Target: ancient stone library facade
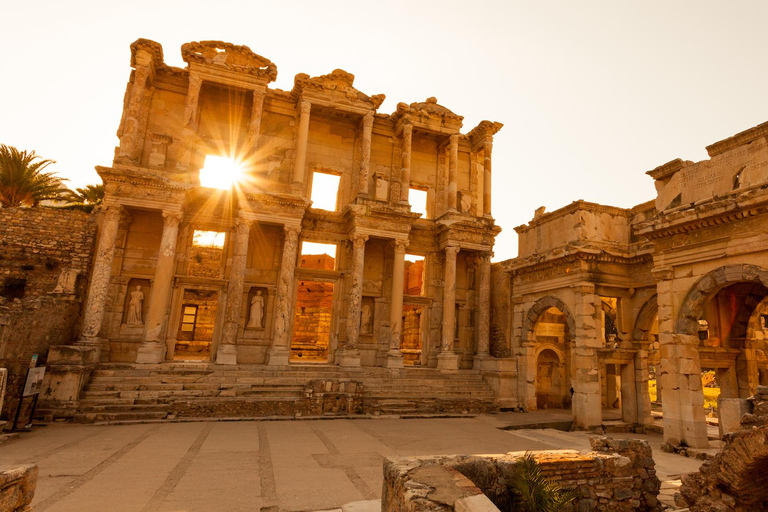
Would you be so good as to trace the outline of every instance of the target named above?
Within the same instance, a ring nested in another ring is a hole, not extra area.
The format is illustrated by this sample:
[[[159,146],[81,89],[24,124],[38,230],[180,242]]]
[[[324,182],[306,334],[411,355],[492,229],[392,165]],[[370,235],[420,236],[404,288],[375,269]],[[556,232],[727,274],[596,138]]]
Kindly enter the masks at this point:
[[[72,228],[38,238],[30,225],[25,237],[10,239],[6,225],[0,229],[19,255],[33,245],[45,254],[67,237],[84,240],[92,257],[69,262],[66,251],[48,255],[51,262],[25,266],[21,257],[3,257],[4,287],[0,301],[1,363],[20,376],[30,352],[40,352],[48,367],[43,406],[59,414],[137,406],[150,400],[157,406],[199,399],[217,403],[254,400],[258,386],[289,377],[326,380],[303,383],[319,394],[324,389],[347,405],[300,410],[371,412],[385,394],[403,407],[461,410],[572,407],[576,428],[592,428],[615,416],[641,427],[652,423],[650,386],[661,404],[666,441],[697,446],[707,443],[701,372],[714,369],[723,397],[745,397],[768,378],[764,339],[768,337],[768,126],[759,126],[708,147],[711,159],[696,163],[676,159],[648,173],[657,185],[657,199],[628,210],[579,201],[552,213],[537,211],[533,221],[519,228],[520,256],[490,265],[497,228],[491,214],[492,144],[501,123],[486,121],[462,134],[462,118],[434,100],[398,105],[392,114],[377,112],[385,97],[356,90],[353,75],[341,70],[315,78],[299,73],[290,92],[268,87],[277,75],[276,65],[245,47],[219,42],[193,42],[181,46],[185,69],[166,66],[160,44],[140,39],[131,46],[131,72],[112,166],[96,167],[106,187],[104,203],[90,219],[73,211]],[[238,160],[244,173],[230,189],[210,188],[205,175],[222,178],[213,166],[217,156]],[[56,337],[39,330],[20,335],[42,297],[58,305],[49,315]],[[208,381],[174,380],[174,372],[196,372]],[[246,383],[228,368],[261,376]],[[21,280],[41,286],[27,293]],[[312,395],[297,391],[295,403]]]

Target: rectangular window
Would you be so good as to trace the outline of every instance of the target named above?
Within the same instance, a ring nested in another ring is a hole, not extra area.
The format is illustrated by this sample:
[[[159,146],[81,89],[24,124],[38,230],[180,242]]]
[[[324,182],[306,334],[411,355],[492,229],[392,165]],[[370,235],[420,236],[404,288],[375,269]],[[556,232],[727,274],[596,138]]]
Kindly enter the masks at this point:
[[[327,270],[335,270],[335,261],[337,246],[333,244],[318,243],[303,241],[301,247],[301,255],[300,268]]]
[[[424,256],[406,254],[404,268],[404,288],[403,293],[406,295],[417,296],[421,296],[425,295],[424,277],[425,267],[425,260]]]
[[[340,176],[336,175],[319,172],[314,172],[312,180],[312,188],[310,196],[312,203],[312,208],[315,209],[330,211],[337,211],[339,186],[340,182]]]
[[[409,188],[409,202],[411,206],[411,212],[416,213],[421,213],[423,219],[429,218],[427,206],[428,198],[428,191],[414,188]]]

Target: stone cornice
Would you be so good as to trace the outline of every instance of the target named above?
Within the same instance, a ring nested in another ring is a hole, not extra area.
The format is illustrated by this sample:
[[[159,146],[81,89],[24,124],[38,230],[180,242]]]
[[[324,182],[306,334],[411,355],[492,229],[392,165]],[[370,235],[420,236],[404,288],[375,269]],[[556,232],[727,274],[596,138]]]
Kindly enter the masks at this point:
[[[375,111],[384,101],[386,95],[380,94],[369,96],[353,87],[354,75],[343,70],[337,69],[329,74],[313,77],[303,73],[296,75],[291,94],[296,100],[305,95],[311,102],[317,96],[337,102],[342,105],[349,103],[370,111]]]
[[[254,53],[246,46],[236,45],[220,41],[201,41],[199,42],[189,42],[182,45],[181,52],[183,60],[189,64],[195,63],[207,67],[224,69],[254,76],[272,83],[277,78],[277,67],[268,59]]]
[[[768,137],[768,122],[766,122],[732,136],[728,138],[710,145],[706,147],[709,156],[713,157],[735,148],[749,143],[761,137]]]
[[[768,212],[768,195],[760,184],[744,191],[739,191],[724,198],[706,201],[693,206],[683,206],[658,213],[652,220],[638,223],[632,226],[633,233],[637,236],[653,240],[704,229],[712,226],[729,223]]]
[[[544,255],[531,257],[523,259],[517,258],[501,262],[502,269],[514,276],[538,271],[580,261],[595,261],[605,263],[616,263],[630,265],[649,263],[653,261],[652,254],[649,249],[643,249],[637,252],[629,253],[621,253],[591,248],[573,248],[573,250],[565,250],[556,254],[551,252]]]
[[[650,176],[655,180],[661,180],[670,177],[683,168],[694,163],[691,161],[684,161],[679,158],[677,158],[654,169],[646,172],[646,174]]]
[[[181,191],[186,191],[194,188],[194,185],[175,180],[163,175],[164,173],[145,168],[120,165],[119,168],[96,166],[97,172],[107,185],[110,182],[122,183],[158,189]]]
[[[564,207],[554,211],[540,215],[539,217],[533,219],[526,224],[521,225],[514,228],[516,232],[522,233],[559,218],[582,210],[590,212],[606,213],[628,217],[633,216],[633,209],[628,209],[604,205],[578,200]]]

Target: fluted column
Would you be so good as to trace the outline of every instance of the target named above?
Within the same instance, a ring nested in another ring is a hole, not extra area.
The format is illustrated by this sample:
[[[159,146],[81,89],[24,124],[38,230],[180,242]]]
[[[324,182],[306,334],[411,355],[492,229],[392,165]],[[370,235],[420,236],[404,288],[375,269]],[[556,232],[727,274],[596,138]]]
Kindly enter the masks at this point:
[[[103,207],[104,217],[99,236],[99,242],[94,258],[93,269],[84,312],[80,338],[77,344],[86,345],[99,345],[99,334],[102,326],[105,310],[105,306],[115,249],[115,244],[121,215],[124,209],[120,206]]]
[[[138,139],[142,105],[148,80],[151,74],[151,55],[146,50],[141,50],[137,52],[135,59],[135,69],[131,91],[125,111],[125,116],[122,127],[120,142],[119,157],[133,162],[137,161],[140,155],[140,144]]]
[[[257,149],[260,133],[260,129],[263,113],[263,105],[266,93],[263,89],[255,89],[252,94],[253,100],[251,115],[248,129],[246,147],[246,154],[249,155],[253,154]]]
[[[402,153],[401,158],[402,176],[400,194],[400,203],[409,204],[409,194],[411,170],[412,135],[413,127],[411,124],[405,124],[402,128]]]
[[[285,365],[289,364],[290,348],[290,342],[289,335],[292,322],[292,296],[293,284],[297,257],[300,228],[293,226],[284,226],[285,236],[279,277],[277,289],[277,300],[275,316],[274,339],[269,351],[268,365]]]
[[[300,115],[297,138],[296,154],[294,172],[294,183],[305,183],[306,163],[306,159],[309,131],[311,104],[309,101],[302,101],[300,105]]]
[[[347,338],[339,359],[339,365],[344,366],[360,366],[360,353],[357,346],[358,342],[360,327],[362,294],[364,274],[364,262],[365,244],[368,239],[367,235],[355,234],[350,237],[353,245],[352,265],[350,270],[351,280],[351,285],[349,293],[349,303],[346,327]]]
[[[230,271],[225,308],[224,324],[216,358],[216,364],[237,364],[237,348],[236,344],[239,328],[242,298],[243,294],[247,256],[252,221],[239,218],[236,222],[232,264]]]
[[[444,284],[441,351],[438,355],[438,368],[442,370],[450,371],[458,369],[458,357],[454,351],[455,321],[456,268],[457,255],[460,249],[458,246],[446,246],[445,251]]]
[[[403,368],[403,356],[400,350],[402,333],[402,317],[404,285],[404,266],[406,249],[408,245],[408,241],[395,240],[394,245],[394,255],[390,309],[390,341],[386,364],[388,368]]]
[[[374,120],[374,116],[373,112],[369,112],[364,116],[363,121],[362,148],[362,158],[360,174],[359,194],[367,196],[369,191],[370,171],[372,129]]]
[[[167,312],[174,276],[175,255],[178,233],[178,227],[183,215],[181,211],[163,211],[163,228],[161,240],[145,323],[144,339],[138,350],[136,363],[159,363],[165,359],[166,349],[163,337],[167,321]]]
[[[484,167],[483,190],[483,215],[491,215],[491,199],[492,181],[491,164],[492,142],[488,140],[483,144],[484,156]]]
[[[455,134],[450,136],[449,157],[449,171],[447,191],[447,209],[450,211],[456,211],[457,207],[457,189],[458,149],[459,135]]]
[[[478,309],[478,344],[474,362],[475,369],[480,369],[482,363],[490,357],[490,308],[491,268],[491,252],[483,252],[478,255],[479,270]]]

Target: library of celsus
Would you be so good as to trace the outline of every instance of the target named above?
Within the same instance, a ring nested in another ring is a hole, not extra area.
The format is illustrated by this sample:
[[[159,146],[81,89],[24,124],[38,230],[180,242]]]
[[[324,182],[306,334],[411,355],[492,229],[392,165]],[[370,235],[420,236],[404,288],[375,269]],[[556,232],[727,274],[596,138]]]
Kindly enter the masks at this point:
[[[503,124],[489,120],[465,129],[462,117],[432,98],[398,103],[393,113],[379,112],[385,96],[357,91],[352,74],[338,69],[319,77],[297,74],[289,92],[270,87],[278,72],[275,64],[246,47],[215,41],[185,43],[181,49],[186,68],[168,66],[158,43],[141,38],[131,45],[131,68],[113,163],[96,167],[105,185],[105,199],[93,214],[63,211],[60,229],[20,237],[45,221],[29,211],[0,209],[10,256],[2,261],[5,282],[0,303],[1,365],[16,368],[38,352],[48,369],[40,406],[44,415],[87,421],[195,416],[452,413],[500,410],[572,409],[574,428],[597,429],[610,420],[638,429],[662,428],[668,445],[704,446],[707,440],[703,387],[716,382],[722,398],[746,398],[768,379],[768,125],[757,126],[707,147],[710,158],[696,163],[679,158],[647,172],[658,191],[655,199],[628,209],[578,201],[555,211],[536,210],[532,221],[518,227],[519,257],[491,264],[495,238],[501,230],[491,214],[492,172],[519,173],[520,169],[492,169],[492,140]],[[44,328],[41,314],[32,301],[49,311]],[[531,194],[547,192],[511,190],[504,195]]]

